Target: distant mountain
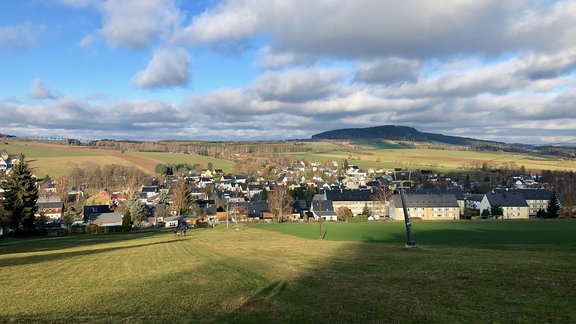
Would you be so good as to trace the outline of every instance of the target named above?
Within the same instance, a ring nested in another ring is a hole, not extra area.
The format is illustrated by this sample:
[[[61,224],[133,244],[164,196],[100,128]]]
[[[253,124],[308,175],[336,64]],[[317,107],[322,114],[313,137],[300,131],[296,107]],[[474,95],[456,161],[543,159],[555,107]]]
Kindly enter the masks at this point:
[[[480,140],[470,138],[444,135],[440,134],[421,132],[412,127],[391,125],[362,128],[353,128],[328,131],[313,135],[311,139],[354,139],[373,138],[400,141],[429,142],[436,142],[454,145],[486,145],[505,144],[500,142]]]

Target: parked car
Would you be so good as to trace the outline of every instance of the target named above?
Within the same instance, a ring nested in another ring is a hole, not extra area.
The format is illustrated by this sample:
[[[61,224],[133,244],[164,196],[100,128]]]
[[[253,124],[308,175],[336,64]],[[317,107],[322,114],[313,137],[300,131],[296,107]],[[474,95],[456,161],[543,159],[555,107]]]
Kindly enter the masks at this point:
[[[163,227],[165,226],[165,222],[159,221],[155,222],[153,224],[154,227]]]

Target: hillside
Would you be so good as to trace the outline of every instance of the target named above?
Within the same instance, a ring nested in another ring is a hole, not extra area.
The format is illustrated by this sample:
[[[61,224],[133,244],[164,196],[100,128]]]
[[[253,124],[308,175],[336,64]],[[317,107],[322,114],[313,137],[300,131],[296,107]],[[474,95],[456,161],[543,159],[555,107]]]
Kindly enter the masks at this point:
[[[482,140],[464,137],[450,136],[433,133],[421,132],[412,127],[392,125],[381,126],[362,128],[353,128],[333,130],[320,133],[312,136],[312,140],[320,140],[324,139],[331,140],[356,140],[369,139],[394,141],[403,142],[414,142],[427,143],[431,142],[446,145],[463,146],[475,151],[499,151],[511,153],[538,154],[553,156],[569,159],[576,159],[576,148],[572,146],[552,145],[543,145],[539,146],[514,143],[512,144],[494,141]]]
[[[311,139],[350,139],[375,138],[399,141],[430,142],[436,142],[454,145],[476,146],[479,145],[502,145],[503,143],[492,141],[478,140],[476,139],[438,134],[433,133],[421,132],[414,128],[405,126],[387,125],[383,126],[360,128],[354,128],[334,130],[328,131],[313,135]]]

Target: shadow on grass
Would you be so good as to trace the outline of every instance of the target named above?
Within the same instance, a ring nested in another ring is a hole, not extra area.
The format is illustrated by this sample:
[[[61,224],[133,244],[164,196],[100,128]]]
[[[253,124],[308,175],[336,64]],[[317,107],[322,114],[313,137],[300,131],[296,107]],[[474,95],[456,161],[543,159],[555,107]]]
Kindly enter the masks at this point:
[[[398,231],[386,236],[370,233],[350,242],[342,243],[316,240],[313,245],[298,241],[310,247],[321,245],[330,247],[331,254],[317,260],[306,259],[303,269],[293,265],[286,268],[301,275],[283,279],[267,274],[277,268],[272,265],[286,261],[279,258],[268,262],[265,270],[246,260],[253,260],[256,254],[271,246],[282,256],[281,250],[290,248],[272,239],[263,240],[257,245],[264,247],[255,251],[238,250],[233,256],[217,254],[206,244],[197,248],[193,241],[177,240],[155,244],[181,242],[189,252],[189,257],[201,265],[164,276],[151,278],[115,293],[104,292],[95,298],[100,304],[81,310],[40,314],[16,319],[27,321],[79,322],[216,323],[440,323],[496,322],[576,323],[576,281],[576,250],[556,254],[525,251],[515,251],[476,249],[473,244],[478,238],[484,238],[490,233],[485,228],[472,235],[466,246],[445,244],[463,233],[453,230],[436,230],[432,234],[413,227],[417,244],[421,238],[428,243],[414,249],[404,249],[405,232]],[[326,228],[325,237],[329,239],[333,229]],[[257,232],[252,238],[260,240]]]
[[[44,252],[70,248],[80,246],[86,246],[99,244],[132,240],[150,236],[157,235],[161,231],[133,231],[135,232],[115,233],[93,234],[83,234],[52,237],[34,237],[12,238],[6,238],[0,239],[0,254],[24,253],[35,252]]]
[[[168,244],[180,241],[176,239],[174,240],[170,240],[140,244],[136,244],[119,247],[116,246],[107,248],[85,249],[75,251],[57,252],[42,254],[38,254],[27,256],[18,256],[2,258],[2,262],[0,264],[0,268],[7,267],[47,262],[55,260],[63,260],[83,256],[87,256],[111,251],[115,251],[139,248],[140,247]],[[108,243],[111,241],[104,241],[100,240],[99,244]],[[36,249],[34,252],[38,252]]]

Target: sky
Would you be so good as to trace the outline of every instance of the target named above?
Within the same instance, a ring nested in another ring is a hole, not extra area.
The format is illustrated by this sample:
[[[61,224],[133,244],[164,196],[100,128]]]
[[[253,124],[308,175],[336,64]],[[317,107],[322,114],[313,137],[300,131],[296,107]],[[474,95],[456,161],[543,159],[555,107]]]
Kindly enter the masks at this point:
[[[440,1],[416,0],[21,0],[3,2],[0,14],[0,133],[26,137],[93,139],[243,141],[305,139],[323,131],[389,125],[411,126],[421,131],[511,143],[548,144],[576,143],[576,1],[524,0],[462,0]]]

